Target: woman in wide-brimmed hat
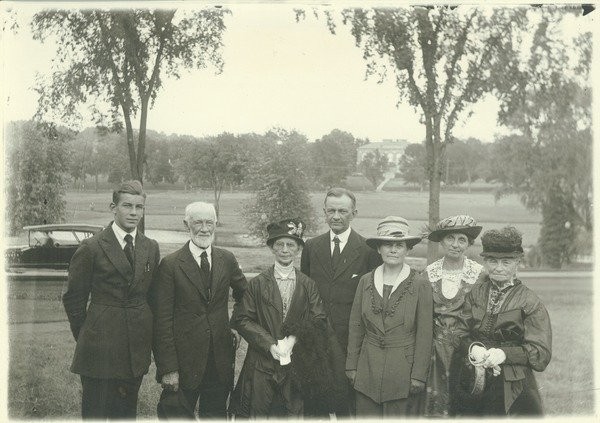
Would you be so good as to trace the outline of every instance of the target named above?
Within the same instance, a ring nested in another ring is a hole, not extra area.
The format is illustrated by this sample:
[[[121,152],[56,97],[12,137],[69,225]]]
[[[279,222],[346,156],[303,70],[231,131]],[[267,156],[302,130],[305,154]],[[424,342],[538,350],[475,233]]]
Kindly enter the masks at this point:
[[[361,278],[357,289],[350,316],[348,350],[346,365],[346,373],[356,391],[356,417],[383,417],[415,415],[419,412],[412,397],[424,390],[430,359],[432,340],[432,301],[431,286],[423,276],[404,262],[409,249],[421,241],[421,237],[410,235],[410,228],[407,221],[401,217],[389,216],[382,220],[377,227],[377,236],[367,239],[367,244],[378,251],[382,258],[383,264]]]
[[[450,366],[454,352],[460,341],[455,330],[457,318],[464,303],[465,296],[479,279],[483,268],[480,264],[466,257],[466,252],[480,233],[482,229],[471,216],[464,215],[457,215],[442,219],[428,235],[429,240],[440,244],[444,253],[443,257],[427,266],[426,273],[432,287],[434,307],[434,335],[431,365],[427,383],[423,412],[426,417],[440,417],[452,415],[452,411],[450,407],[453,390],[449,383]]]
[[[314,282],[295,267],[293,262],[304,244],[302,237],[305,225],[298,219],[287,219],[269,225],[266,243],[274,256],[275,264],[251,280],[240,304],[235,305],[231,321],[233,326],[248,343],[248,349],[236,387],[231,397],[229,412],[239,418],[298,417],[305,415],[327,415],[334,406],[333,402],[342,395],[335,386],[343,386],[339,381],[344,382],[343,368],[339,367],[336,384],[335,362],[342,362],[341,350],[329,342],[334,339],[331,328],[327,324],[323,306]]]
[[[517,269],[523,254],[521,234],[513,227],[506,227],[500,230],[491,230],[484,233],[482,237],[484,264],[487,273],[482,282],[475,285],[466,297],[457,327],[464,337],[461,343],[461,353],[466,364],[468,359],[476,367],[487,369],[482,380],[473,385],[471,372],[457,372],[458,378],[452,381],[458,388],[456,405],[458,415],[500,416],[507,415],[511,416],[542,415],[541,401],[533,371],[543,371],[550,361],[552,336],[549,316],[545,307],[538,297],[517,278]]]

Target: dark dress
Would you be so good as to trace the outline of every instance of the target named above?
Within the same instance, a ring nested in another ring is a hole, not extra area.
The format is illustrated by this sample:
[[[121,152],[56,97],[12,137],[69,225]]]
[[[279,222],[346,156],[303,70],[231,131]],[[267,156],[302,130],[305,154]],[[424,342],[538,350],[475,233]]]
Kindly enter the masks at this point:
[[[551,360],[552,337],[550,320],[547,310],[537,296],[517,279],[513,280],[514,285],[503,289],[500,296],[490,296],[490,290],[500,292],[492,288],[492,282],[487,276],[482,283],[476,285],[466,297],[465,304],[461,311],[459,328],[465,336],[461,344],[461,353],[464,357],[471,342],[477,341],[483,343],[486,348],[501,348],[507,357],[501,366],[501,375],[496,378],[487,373],[485,389],[479,398],[471,398],[457,395],[453,407],[458,415],[478,415],[482,416],[505,415],[514,416],[543,414],[541,400],[533,371],[543,371]]]
[[[271,356],[270,347],[288,334],[296,334],[293,329],[306,328],[306,322],[322,328],[327,327],[321,299],[314,282],[295,268],[296,284],[285,319],[283,317],[283,301],[274,274],[273,266],[251,280],[240,304],[235,306],[231,320],[232,325],[248,343],[248,349],[238,381],[231,398],[229,411],[237,417],[262,418],[276,416],[283,417],[287,416],[300,417],[303,413],[303,400],[300,387],[292,382],[291,371],[292,365],[282,366]],[[297,343],[293,350],[292,363],[297,352]]]
[[[451,364],[455,349],[460,345],[460,339],[456,331],[457,317],[463,305],[467,294],[478,280],[481,274],[482,265],[465,257],[463,268],[455,272],[446,272],[442,267],[445,260],[441,259],[427,266],[426,273],[432,287],[434,308],[433,337],[433,346],[431,362],[422,414],[428,417],[443,417],[450,415],[450,398],[453,392],[449,383]],[[443,282],[446,278],[451,285],[448,291],[443,290]]]

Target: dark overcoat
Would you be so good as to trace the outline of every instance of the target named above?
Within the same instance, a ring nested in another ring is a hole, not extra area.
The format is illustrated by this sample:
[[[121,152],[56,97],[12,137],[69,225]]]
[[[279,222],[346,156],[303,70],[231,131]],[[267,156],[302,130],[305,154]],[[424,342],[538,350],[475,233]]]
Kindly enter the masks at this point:
[[[90,238],[83,240],[70,262],[68,278],[68,288],[63,297],[63,302],[73,335],[77,342],[71,370],[86,377],[109,379],[126,379],[140,376],[147,373],[151,358],[152,334],[152,313],[148,303],[148,295],[160,258],[158,243],[148,238],[138,231],[135,240],[135,269],[132,268],[112,229],[111,223],[107,228]]]
[[[457,329],[464,338],[461,344],[462,354],[466,356],[469,344],[476,341],[483,343],[486,348],[501,348],[506,356],[505,362],[500,365],[503,382],[504,405],[506,414],[515,414],[521,411],[512,406],[521,395],[527,396],[528,400],[527,408],[534,411],[538,414],[542,414],[542,405],[533,370],[540,372],[544,370],[550,362],[552,351],[552,333],[550,320],[547,310],[536,294],[517,279],[514,280],[515,285],[510,289],[497,314],[492,318],[486,315],[491,282],[487,274],[481,283],[475,285],[467,295],[459,317]],[[484,318],[491,326],[482,325]]]
[[[294,322],[311,321],[325,328],[326,319],[318,292],[314,282],[296,269],[296,285],[285,321],[283,317],[283,302],[274,275],[274,268],[271,267],[251,280],[241,303],[235,306],[231,321],[233,326],[249,344],[243,367],[231,400],[230,411],[239,416],[254,416],[252,403],[264,403],[263,399],[257,397],[269,394],[270,386],[262,386],[257,382],[265,377],[257,377],[257,371],[260,376],[266,374],[275,384],[281,384],[287,376],[287,366],[282,366],[271,356],[270,347],[285,337],[284,326],[292,326]]]
[[[382,301],[374,286],[374,271],[363,276],[358,287],[350,319],[350,332],[346,365],[346,370],[356,370],[354,389],[369,397],[378,403],[400,399],[408,397],[412,378],[424,382],[427,378],[431,355],[433,335],[433,306],[431,286],[423,275],[411,269],[410,274],[390,296],[388,303],[394,311],[388,315],[381,307]]]
[[[190,251],[188,242],[179,250],[163,258],[159,267],[158,278],[152,293],[152,300],[154,311],[154,328],[155,332],[153,349],[157,368],[157,380],[161,380],[163,375],[178,370],[180,386],[184,389],[195,389],[202,381],[208,358],[210,343],[212,342],[216,367],[221,383],[227,386],[233,384],[233,347],[228,310],[229,289],[232,288],[234,301],[240,301],[248,284],[233,254],[221,248],[212,246],[211,281],[204,280],[199,266]]]
[[[378,266],[382,263],[381,258],[377,251],[371,248],[366,244],[365,239],[352,229],[347,242],[341,253],[338,266],[335,272],[332,268],[331,259],[330,232],[321,235],[306,241],[301,257],[301,271],[315,281],[324,305],[325,311],[334,330],[340,345],[345,353],[347,347],[348,337],[348,325],[353,301],[360,278],[365,274]]]

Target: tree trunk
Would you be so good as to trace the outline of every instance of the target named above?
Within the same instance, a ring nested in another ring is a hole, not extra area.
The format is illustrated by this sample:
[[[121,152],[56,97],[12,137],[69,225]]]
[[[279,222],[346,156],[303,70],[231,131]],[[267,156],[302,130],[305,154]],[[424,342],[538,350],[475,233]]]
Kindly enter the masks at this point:
[[[471,194],[471,172],[468,168],[468,165],[467,167],[467,175],[468,189],[468,193]]]
[[[96,173],[95,176],[95,192],[97,193],[99,188],[98,173]]]

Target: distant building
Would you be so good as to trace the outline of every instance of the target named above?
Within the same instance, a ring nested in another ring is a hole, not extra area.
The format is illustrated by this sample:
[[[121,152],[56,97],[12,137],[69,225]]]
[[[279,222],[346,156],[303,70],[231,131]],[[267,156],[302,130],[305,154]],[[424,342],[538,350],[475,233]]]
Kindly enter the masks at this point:
[[[374,153],[378,150],[380,154],[387,156],[388,160],[388,163],[397,169],[397,165],[404,152],[405,148],[409,143],[405,140],[396,139],[398,140],[385,139],[380,142],[372,142],[362,146],[357,149],[357,164],[360,164],[364,158],[368,153]]]

